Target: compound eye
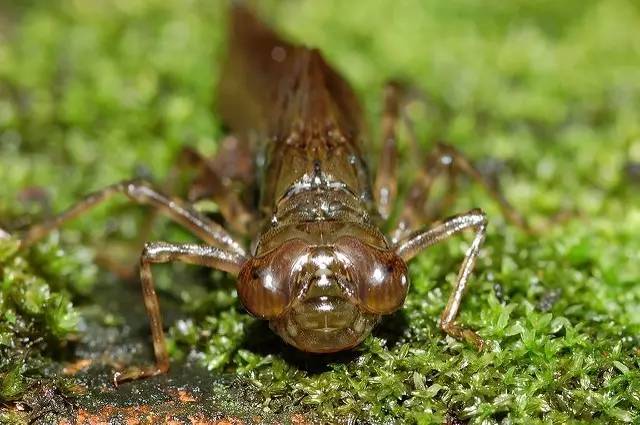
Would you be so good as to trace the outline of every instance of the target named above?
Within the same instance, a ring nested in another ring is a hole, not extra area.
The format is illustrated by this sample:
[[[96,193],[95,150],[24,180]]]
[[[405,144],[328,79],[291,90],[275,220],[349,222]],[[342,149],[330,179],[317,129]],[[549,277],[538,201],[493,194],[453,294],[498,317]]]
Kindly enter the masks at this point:
[[[243,305],[252,315],[267,320],[275,318],[283,314],[289,304],[290,298],[290,287],[293,265],[298,257],[303,254],[306,244],[298,240],[294,240],[284,243],[281,247],[262,256],[250,259],[243,267],[239,274],[237,288],[238,295]]]
[[[358,296],[362,307],[369,312],[376,314],[390,314],[402,306],[407,295],[409,283],[406,265],[403,260],[392,251],[379,249],[365,244],[354,238],[344,237],[338,242],[346,258],[350,259],[350,272],[358,288]]]

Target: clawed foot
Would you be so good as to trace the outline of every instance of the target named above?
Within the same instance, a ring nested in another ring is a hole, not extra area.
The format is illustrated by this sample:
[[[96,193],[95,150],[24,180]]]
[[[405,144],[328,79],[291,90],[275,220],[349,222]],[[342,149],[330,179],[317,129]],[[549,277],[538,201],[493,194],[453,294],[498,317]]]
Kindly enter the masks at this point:
[[[167,370],[164,370],[155,366],[151,367],[141,367],[131,366],[122,371],[118,371],[114,373],[113,378],[113,383],[116,388],[121,384],[125,382],[138,380],[159,375],[167,372]]]
[[[463,340],[472,345],[479,351],[483,351],[486,345],[485,341],[475,332],[453,323],[447,323],[440,326],[442,330],[447,334],[459,340]]]

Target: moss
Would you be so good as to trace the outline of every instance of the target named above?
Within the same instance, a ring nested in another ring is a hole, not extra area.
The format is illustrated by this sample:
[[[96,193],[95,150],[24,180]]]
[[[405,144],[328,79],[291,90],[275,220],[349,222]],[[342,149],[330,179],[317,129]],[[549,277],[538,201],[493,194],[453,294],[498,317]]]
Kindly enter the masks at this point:
[[[627,171],[640,147],[640,8],[632,1],[499,2],[345,1],[261,3],[265,15],[291,37],[320,47],[353,84],[363,100],[375,137],[383,82],[398,77],[415,83],[429,95],[429,103],[410,110],[425,150],[434,139],[447,139],[489,169],[497,169],[508,198],[535,223],[560,210],[578,211],[577,215],[536,238],[505,225],[495,205],[479,187],[464,183],[454,211],[481,205],[491,219],[489,234],[460,318],[490,342],[484,353],[441,335],[436,324],[468,238],[449,242],[420,256],[411,266],[412,290],[404,310],[386,320],[355,352],[326,357],[306,356],[282,344],[264,324],[247,316],[238,305],[231,280],[221,275],[178,266],[157,268],[175,364],[194,362],[208,368],[210,378],[196,381],[221,414],[282,419],[293,412],[314,413],[310,418],[383,423],[440,423],[447,418],[479,423],[637,422],[640,405],[639,336],[640,326],[640,208],[638,186]],[[84,193],[138,173],[162,179],[181,145],[188,143],[209,154],[223,130],[211,108],[224,38],[224,8],[222,2],[149,0],[124,2],[58,1],[0,5],[0,229],[19,229],[67,206]],[[139,327],[141,336],[125,336],[122,344],[147,347],[145,321],[133,322],[111,306],[120,302],[123,310],[139,308],[137,295],[103,296],[105,286],[118,295],[118,282],[106,272],[97,272],[92,257],[117,252],[116,243],[135,240],[145,212],[114,201],[27,252],[16,252],[14,240],[0,240],[0,402],[14,407],[43,385],[52,385],[66,395],[59,368],[73,357],[96,357],[99,335]],[[153,231],[153,239],[184,240],[188,236],[161,220]],[[19,421],[24,417],[11,406],[1,412],[0,421]],[[122,265],[135,264],[135,255],[125,250]],[[244,408],[231,402],[229,394],[248,403]],[[93,377],[77,376],[91,388]]]
[[[78,293],[72,291],[92,267],[90,263],[78,264],[72,256],[67,255],[56,244],[48,243],[22,254],[18,254],[18,244],[16,239],[0,239],[0,402],[9,402],[20,400],[33,385],[43,378],[52,379],[55,384],[62,384],[62,380],[56,377],[54,371],[56,369],[54,357],[60,357],[58,353],[77,338],[79,317],[77,312],[72,306],[70,298]],[[46,261],[46,280],[41,273],[36,272],[35,265]]]

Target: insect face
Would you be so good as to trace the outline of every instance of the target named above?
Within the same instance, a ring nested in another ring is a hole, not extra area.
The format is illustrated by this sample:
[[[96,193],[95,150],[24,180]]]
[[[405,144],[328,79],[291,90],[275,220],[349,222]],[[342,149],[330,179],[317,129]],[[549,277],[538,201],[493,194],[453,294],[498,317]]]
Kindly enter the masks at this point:
[[[277,249],[248,261],[241,271],[238,282],[238,293],[245,307],[255,316],[269,320],[273,330],[289,343],[304,351],[324,353],[343,350],[359,344],[369,333],[381,315],[388,314],[402,307],[408,288],[407,270],[405,263],[391,251],[370,246],[353,237],[343,236],[330,245],[311,245],[299,239],[288,241]]]

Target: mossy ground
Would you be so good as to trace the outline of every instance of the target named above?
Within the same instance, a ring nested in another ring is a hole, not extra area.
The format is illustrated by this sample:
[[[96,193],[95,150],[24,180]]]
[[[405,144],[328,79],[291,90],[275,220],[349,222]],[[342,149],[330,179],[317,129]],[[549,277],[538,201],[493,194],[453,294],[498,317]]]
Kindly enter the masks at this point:
[[[578,210],[578,216],[536,238],[505,224],[496,207],[480,188],[465,184],[454,211],[480,206],[489,212],[489,234],[460,318],[490,342],[485,352],[442,336],[436,325],[466,244],[464,237],[424,253],[411,265],[412,289],[404,309],[389,319],[353,353],[323,358],[305,356],[287,347],[239,308],[229,277],[183,266],[157,267],[176,365],[184,361],[211,369],[205,380],[198,371],[197,389],[221,415],[288,419],[294,411],[322,421],[441,423],[447,417],[475,423],[639,422],[640,401],[639,341],[640,319],[640,188],[626,161],[640,161],[640,5],[629,0],[525,2],[334,0],[261,3],[263,14],[290,37],[319,47],[360,93],[375,134],[384,80],[401,77],[429,93],[429,107],[413,111],[425,150],[434,139],[447,139],[489,169],[497,167],[508,199],[535,222],[560,210]],[[222,1],[138,0],[101,2],[88,1],[0,2],[0,228],[21,228],[69,205],[86,192],[141,173],[162,181],[182,144],[189,144],[212,154],[223,129],[211,109],[226,25]],[[12,240],[0,243],[0,422],[27,420],[44,387],[62,411],[90,401],[110,373],[106,367],[99,380],[80,374],[76,380],[61,377],[60,367],[79,358],[95,358],[109,343],[114,358],[132,362],[148,359],[145,319],[139,313],[132,324],[127,310],[141,308],[137,288],[95,269],[93,255],[116,252],[116,241],[135,240],[145,212],[115,200],[26,253],[15,253]],[[186,234],[160,220],[152,239],[185,240]],[[193,369],[175,369],[178,382],[188,381]],[[122,263],[135,264],[135,250]]]

